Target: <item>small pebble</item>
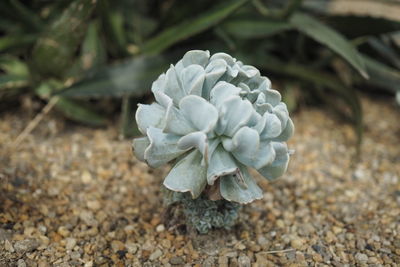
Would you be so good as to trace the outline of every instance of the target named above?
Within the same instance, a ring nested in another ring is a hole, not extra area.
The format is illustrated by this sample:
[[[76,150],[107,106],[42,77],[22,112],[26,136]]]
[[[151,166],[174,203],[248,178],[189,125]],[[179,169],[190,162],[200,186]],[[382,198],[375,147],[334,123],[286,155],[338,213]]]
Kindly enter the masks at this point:
[[[365,254],[361,253],[357,253],[355,256],[355,260],[356,258],[357,262],[362,263],[364,263],[368,261],[368,256]]]
[[[64,237],[68,237],[70,235],[70,231],[64,226],[60,226],[58,229],[57,233],[58,231],[58,235],[59,234]]]
[[[12,253],[15,251],[13,246],[12,246],[11,242],[10,242],[7,240],[5,240],[5,244],[4,245],[6,250]]]
[[[295,249],[301,249],[302,245],[303,247],[304,241],[305,240],[299,239],[295,239],[290,242],[291,246]]]
[[[23,259],[19,259],[17,263],[17,267],[26,267],[27,266],[24,260]]]
[[[228,262],[229,264],[228,257],[224,256],[220,256],[218,259],[218,266],[221,267],[228,267]]]
[[[157,249],[150,255],[149,260],[154,261],[154,260],[160,258],[158,257],[162,256],[163,253],[162,252],[160,249]]]
[[[212,256],[211,256],[207,258],[206,258],[203,263],[202,266],[203,267],[215,267],[216,265],[216,258]]]
[[[242,255],[238,257],[238,261],[239,267],[251,267],[251,262],[249,257],[245,255]]]
[[[0,242],[2,241],[11,239],[12,235],[7,231],[1,228],[0,229]]]
[[[139,246],[137,243],[130,242],[126,242],[128,243],[125,243],[125,247],[129,253],[134,254],[132,255],[136,254],[137,250],[138,252]]]
[[[66,245],[65,245],[67,250],[72,250],[75,246],[77,242],[75,238],[67,238],[66,241]]]
[[[111,247],[114,252],[116,252],[120,250],[123,250],[125,247],[124,243],[120,242],[122,241],[117,240],[113,240],[111,243]]]
[[[70,255],[71,259],[75,259],[76,260],[81,258],[81,254],[77,251],[73,251]]]
[[[95,200],[93,201],[88,201],[87,204],[88,208],[95,211],[100,209],[101,207],[101,205],[99,201]]]
[[[171,257],[169,261],[169,263],[175,265],[179,265],[184,264],[184,260],[183,258],[178,256],[173,256],[175,257]]]
[[[25,240],[17,241],[14,245],[14,247],[17,253],[25,253],[30,252],[34,250],[39,246],[39,242],[35,239],[27,239]]]
[[[266,238],[262,235],[260,235],[259,237],[258,235],[257,241],[260,246],[264,246],[268,244],[268,239]]]
[[[83,172],[81,177],[82,181],[84,184],[88,184],[91,183],[92,179],[92,176],[89,171],[87,171],[87,170]]]
[[[157,232],[162,232],[166,229],[165,228],[163,224],[161,224],[157,226],[156,229]]]

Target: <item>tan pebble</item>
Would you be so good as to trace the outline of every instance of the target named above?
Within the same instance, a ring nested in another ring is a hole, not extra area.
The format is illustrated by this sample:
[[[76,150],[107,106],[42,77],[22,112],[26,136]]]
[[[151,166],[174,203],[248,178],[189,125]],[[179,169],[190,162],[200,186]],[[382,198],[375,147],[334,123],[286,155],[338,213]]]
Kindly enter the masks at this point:
[[[379,264],[380,263],[378,259],[375,257],[369,257],[368,262],[368,263],[373,264]]]
[[[386,255],[382,255],[384,256],[382,258],[385,263],[385,264],[389,264],[393,263],[392,259]]]
[[[111,247],[114,252],[116,252],[120,250],[124,250],[125,246],[125,244],[118,240],[113,240],[111,243]]]
[[[130,253],[126,253],[125,256],[127,259],[132,259],[135,257]]]
[[[84,267],[92,267],[93,265],[93,261],[87,261],[86,263],[85,261]]]
[[[91,255],[92,254],[92,250],[93,248],[91,244],[86,244],[84,247],[84,252],[87,254]]]
[[[177,250],[176,250],[175,254],[178,256],[183,256],[184,255],[183,251],[184,253],[183,249],[179,249]]]
[[[229,258],[236,258],[238,255],[239,254],[235,251],[231,251],[226,253],[223,255]]]
[[[171,241],[174,241],[175,238],[172,234],[168,233],[167,232],[166,238]]]
[[[193,251],[191,255],[192,259],[195,260],[199,259],[200,256],[198,252],[194,251]]]
[[[10,252],[13,253],[15,251],[14,248],[11,243],[7,240],[5,240],[5,249]]]
[[[276,221],[276,224],[279,229],[280,228],[284,228],[285,226],[285,224],[283,220],[279,219]]]
[[[360,263],[364,263],[368,261],[368,256],[365,254],[358,252],[355,256],[356,261]]]
[[[240,236],[242,240],[250,239],[249,238],[250,235],[248,231],[243,231]]]
[[[48,262],[46,261],[39,261],[38,263],[38,267],[46,267],[50,266]]]
[[[27,221],[29,218],[28,214],[21,214],[20,216],[19,214],[19,219],[22,221]]]
[[[75,238],[67,238],[65,242],[65,246],[67,250],[72,250],[75,246],[77,242]]]
[[[261,250],[261,247],[258,245],[253,244],[253,245],[250,246],[250,250],[254,252],[257,252]]]
[[[99,201],[95,200],[91,201],[88,201],[87,203],[87,207],[90,209],[95,211],[100,209],[101,207],[101,205]]]
[[[111,260],[114,262],[115,266],[119,266],[119,261],[120,263],[119,256],[117,254],[113,254],[112,256],[111,254]]]
[[[92,227],[92,228],[86,231],[86,234],[89,236],[96,236],[98,233],[99,232],[97,227]]]
[[[223,267],[228,267],[228,257],[224,256],[220,256],[218,259],[218,266]]]
[[[24,229],[24,235],[28,237],[30,237],[36,232],[36,228],[32,227],[28,227]]]
[[[153,261],[157,259],[161,256],[162,256],[163,253],[162,252],[160,249],[155,250],[150,256],[149,258],[152,262]]]
[[[125,245],[125,246],[129,253],[133,254],[133,255],[138,251],[139,245],[135,243],[131,242],[127,242]]]
[[[332,229],[335,235],[336,233],[336,235],[342,232],[343,230],[343,229],[337,226],[333,226]]]
[[[24,235],[19,234],[15,234],[13,237],[13,240],[16,241],[20,241],[25,239]]]
[[[37,253],[27,253],[25,254],[27,258],[33,260],[35,258],[36,254]]]
[[[396,248],[398,249],[395,249],[395,253],[400,256],[400,248]]]
[[[100,223],[104,222],[106,220],[107,216],[107,214],[102,210],[101,210],[97,212],[96,217],[97,221]]]
[[[64,226],[60,226],[58,229],[57,233],[58,231],[58,235],[59,234],[63,237],[68,237],[70,235],[70,231],[65,227]]]
[[[92,176],[89,171],[85,170],[85,172],[84,170],[81,176],[81,179],[84,184],[88,184],[91,183],[92,179]]]
[[[151,221],[150,222],[150,223],[153,227],[159,224],[160,222],[160,218],[158,217],[153,217]]]
[[[147,259],[148,259],[149,255],[150,257],[151,251],[147,250],[142,250],[142,255],[141,253],[142,257],[142,258]]]
[[[327,231],[326,236],[326,238],[325,238],[328,243],[332,243],[336,238],[334,234],[330,231]]]
[[[352,233],[346,233],[345,235],[346,239],[351,240],[355,239],[354,238],[354,234]]]
[[[296,249],[301,249],[304,243],[304,240],[302,239],[293,239],[290,243],[293,248]]]
[[[86,210],[82,210],[79,214],[79,218],[85,223],[90,226],[97,225],[98,223],[94,217],[93,213],[90,211]]]
[[[168,249],[171,248],[171,241],[167,239],[162,239],[164,240],[160,240],[162,241],[160,242],[163,247]]]
[[[298,262],[306,260],[305,259],[304,254],[299,251],[297,251],[296,254],[296,261]]]
[[[47,236],[41,235],[40,234],[39,239],[42,245],[47,246],[50,244],[50,240]]]
[[[62,236],[60,234],[53,232],[50,236],[52,241],[55,242],[60,242],[61,239],[62,241]]]
[[[183,250],[185,255],[189,254],[190,252],[188,248],[184,247]]]
[[[246,249],[246,247],[243,243],[239,242],[234,246],[235,249],[242,250]]]
[[[184,237],[181,235],[180,235],[176,237],[176,241],[180,241],[184,240]]]
[[[322,262],[323,260],[322,256],[319,254],[314,254],[313,256],[313,260],[317,262]]]

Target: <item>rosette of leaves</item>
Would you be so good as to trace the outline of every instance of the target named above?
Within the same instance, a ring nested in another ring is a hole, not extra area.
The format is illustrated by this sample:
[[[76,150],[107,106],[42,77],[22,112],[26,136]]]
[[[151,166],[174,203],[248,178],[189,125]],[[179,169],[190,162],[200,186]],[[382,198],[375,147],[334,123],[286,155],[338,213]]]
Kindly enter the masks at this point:
[[[248,167],[256,169],[261,175],[270,180],[277,178],[286,171],[289,160],[289,152],[285,142],[293,135],[294,127],[286,106],[281,100],[281,96],[278,91],[271,89],[271,84],[268,78],[261,76],[259,71],[253,66],[246,65],[225,53],[217,53],[211,56],[209,51],[194,50],[187,52],[175,66],[173,65],[154,82],[151,88],[156,101],[149,105],[139,105],[136,114],[136,119],[139,129],[146,137],[133,139],[133,148],[138,159],[144,161],[151,167],[158,167],[176,159],[174,166],[165,179],[163,184],[168,189],[177,192],[189,192],[194,199],[205,193],[211,200],[223,199],[244,204],[262,198],[262,191],[249,173]]]

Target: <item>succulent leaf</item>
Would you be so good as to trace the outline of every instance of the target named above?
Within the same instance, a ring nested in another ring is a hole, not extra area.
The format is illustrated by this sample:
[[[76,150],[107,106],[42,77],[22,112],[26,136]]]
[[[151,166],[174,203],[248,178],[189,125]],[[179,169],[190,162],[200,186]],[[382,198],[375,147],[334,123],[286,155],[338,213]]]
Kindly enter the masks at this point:
[[[244,166],[239,166],[240,170],[239,174],[233,174],[225,176],[220,179],[220,191],[223,198],[227,200],[241,203],[246,204],[251,202],[257,199],[261,199],[263,195],[261,190],[253,179],[248,172],[247,168]],[[244,184],[239,180],[243,179]]]
[[[164,186],[173,191],[182,192],[190,192],[193,198],[199,197],[205,187],[207,183],[206,172],[206,168],[201,165],[202,156],[196,149],[184,157],[175,165],[167,176],[164,181]]]
[[[213,185],[215,181],[221,177],[229,174],[233,174],[238,172],[238,168],[236,163],[232,156],[220,144],[211,155],[209,165],[207,169],[207,181],[209,185]]]
[[[183,89],[187,95],[196,95],[201,96],[202,92],[202,89],[205,78],[205,72],[203,68],[201,66],[197,65],[192,65],[182,70],[182,83]]]
[[[163,165],[176,158],[185,152],[185,150],[179,149],[177,145],[178,141],[180,137],[176,135],[163,133],[161,129],[155,128],[150,126],[147,130],[147,135],[150,141],[149,145],[145,151],[144,156],[144,160],[151,166],[156,168]]]
[[[165,117],[166,117],[165,126],[162,131],[172,133],[179,135],[186,135],[192,132],[197,131],[190,121],[186,118],[185,114],[179,109],[172,105],[170,105],[167,110]]]
[[[205,158],[209,155],[207,154],[208,148],[207,136],[204,132],[198,131],[200,132],[194,132],[184,136],[178,141],[177,145],[179,149],[186,150],[194,147],[198,149],[202,154]]]
[[[278,137],[281,134],[282,130],[282,123],[280,119],[279,119],[277,115],[267,112],[266,112],[263,117],[265,118],[265,124],[264,128],[260,134],[261,139],[265,139]]]
[[[219,110],[220,114],[220,118],[216,130],[217,134],[222,135],[230,136],[231,137],[235,134],[237,130],[246,125],[249,121],[254,111],[252,105],[250,101],[241,99],[239,96],[232,96],[222,103],[221,107]]]
[[[282,143],[274,142],[272,142],[272,145],[275,151],[276,155],[274,160],[271,164],[260,169],[258,169],[258,172],[262,175],[269,180],[274,180],[274,179],[283,175],[287,168],[289,160],[289,153],[288,153],[286,144]]]
[[[204,99],[198,96],[193,95],[189,95],[182,99],[179,105],[180,109],[185,116],[192,124],[198,130],[207,133],[214,129],[217,123],[218,119],[218,110],[214,106]]]
[[[150,141],[149,138],[145,137],[141,137],[143,138],[135,138],[132,143],[132,148],[135,155],[139,160],[144,161],[145,161],[144,155],[146,148],[150,145]]]
[[[164,119],[165,115],[165,109],[160,105],[156,103],[152,103],[151,105],[147,105],[139,104],[135,117],[136,117],[137,124],[140,131],[144,134],[145,134],[147,130],[151,125],[151,127],[162,128],[165,121]]]
[[[291,138],[294,133],[294,126],[293,121],[289,118],[286,126],[279,136],[275,138],[273,138],[273,141],[278,142],[285,142]]]

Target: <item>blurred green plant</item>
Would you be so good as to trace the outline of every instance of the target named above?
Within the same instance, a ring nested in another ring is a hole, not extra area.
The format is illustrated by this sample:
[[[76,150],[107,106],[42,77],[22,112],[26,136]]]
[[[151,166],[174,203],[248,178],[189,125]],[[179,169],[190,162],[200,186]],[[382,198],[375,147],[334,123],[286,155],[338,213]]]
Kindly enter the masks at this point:
[[[121,106],[121,129],[124,136],[136,135],[133,114],[138,99],[148,96],[152,81],[189,49],[207,49],[213,52],[228,52],[247,64],[252,64],[280,81],[283,95],[292,111],[304,103],[326,103],[339,114],[353,123],[360,143],[362,134],[362,109],[357,90],[371,89],[379,93],[396,95],[400,103],[400,17],[377,14],[372,8],[370,13],[351,11],[339,13],[335,8],[340,0],[244,0],[216,1],[150,0],[146,1],[110,0],[82,0],[66,1],[35,0],[26,2],[18,0],[4,0],[0,4],[0,102],[13,102],[24,93],[48,101],[57,95],[55,108],[71,119],[96,126],[105,124],[110,115],[104,105],[114,113],[116,104]],[[381,0],[377,4],[386,5],[391,12],[396,8],[400,11],[400,1]]]

